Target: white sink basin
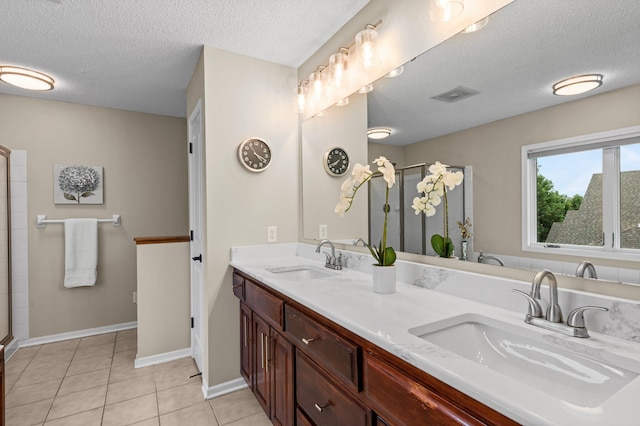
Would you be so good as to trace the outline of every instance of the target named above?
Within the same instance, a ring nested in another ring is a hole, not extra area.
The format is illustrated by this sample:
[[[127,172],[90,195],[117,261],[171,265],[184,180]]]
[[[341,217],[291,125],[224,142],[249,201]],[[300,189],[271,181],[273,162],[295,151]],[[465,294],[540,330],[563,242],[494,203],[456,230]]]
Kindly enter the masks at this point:
[[[299,281],[310,280],[335,276],[335,272],[331,270],[311,265],[298,265],[296,266],[278,267],[265,269],[268,271],[276,275],[281,278],[286,279]]]
[[[566,348],[543,340],[544,335],[534,330],[529,330],[483,316],[472,314],[466,314],[407,330],[412,334],[496,372],[503,374],[569,403],[583,407],[598,407],[640,374],[640,365],[638,361],[595,350],[580,344],[579,339],[571,340]]]

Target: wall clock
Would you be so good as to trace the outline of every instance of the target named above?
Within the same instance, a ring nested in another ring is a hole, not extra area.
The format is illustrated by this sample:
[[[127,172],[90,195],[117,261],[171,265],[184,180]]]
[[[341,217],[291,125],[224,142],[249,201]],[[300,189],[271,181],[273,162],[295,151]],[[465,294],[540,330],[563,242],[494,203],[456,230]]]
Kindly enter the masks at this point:
[[[329,175],[334,176],[342,176],[346,173],[349,168],[349,158],[347,152],[343,148],[337,147],[333,147],[328,150],[324,153],[323,160],[323,165],[325,170]]]
[[[241,164],[248,170],[252,172],[261,172],[267,169],[271,162],[272,157],[269,145],[262,139],[253,137],[245,140],[238,146],[238,157]]]

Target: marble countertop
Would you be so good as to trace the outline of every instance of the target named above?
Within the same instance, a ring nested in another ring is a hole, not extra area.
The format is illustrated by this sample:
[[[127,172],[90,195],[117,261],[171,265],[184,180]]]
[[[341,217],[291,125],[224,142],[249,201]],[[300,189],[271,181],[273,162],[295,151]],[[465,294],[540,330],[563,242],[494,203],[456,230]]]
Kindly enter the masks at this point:
[[[523,322],[524,314],[432,290],[403,282],[398,282],[396,294],[381,295],[371,292],[371,275],[357,270],[346,268],[329,277],[300,282],[290,280],[269,272],[268,268],[285,266],[308,265],[323,267],[322,256],[318,255],[317,260],[277,250],[263,251],[250,249],[248,255],[233,251],[231,265],[239,270],[320,314],[499,412],[523,424],[574,425],[637,424],[637,397],[640,393],[640,375],[597,407],[583,407],[561,400],[514,377],[489,369],[409,333],[410,328],[432,323],[463,314],[476,314],[495,319],[526,331],[532,327]],[[535,328],[548,342],[580,351],[595,359],[610,353],[633,360],[640,360],[640,344],[593,332],[590,339],[577,339]]]

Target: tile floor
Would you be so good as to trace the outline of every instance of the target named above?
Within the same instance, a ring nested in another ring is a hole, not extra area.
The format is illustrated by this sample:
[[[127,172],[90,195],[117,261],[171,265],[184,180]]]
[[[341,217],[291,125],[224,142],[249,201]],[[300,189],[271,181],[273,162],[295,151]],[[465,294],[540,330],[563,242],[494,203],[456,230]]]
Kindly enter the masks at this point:
[[[198,372],[191,357],[163,364],[137,369],[133,367],[136,350],[136,329],[19,349],[6,364],[6,426],[38,425],[53,426],[114,426],[127,425],[150,426],[216,426],[220,425],[249,426],[272,425],[250,391],[245,389],[207,401],[203,399],[200,377],[188,378]]]

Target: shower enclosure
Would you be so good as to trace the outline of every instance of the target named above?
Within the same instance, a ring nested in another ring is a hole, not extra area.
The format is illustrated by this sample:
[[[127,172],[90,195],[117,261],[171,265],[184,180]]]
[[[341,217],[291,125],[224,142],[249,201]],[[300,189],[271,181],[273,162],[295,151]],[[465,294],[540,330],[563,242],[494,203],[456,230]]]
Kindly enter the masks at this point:
[[[443,205],[437,206],[435,216],[427,217],[423,214],[416,215],[412,206],[414,197],[419,196],[416,186],[427,174],[430,164],[424,163],[396,169],[396,184],[390,189],[389,198],[389,211],[387,229],[387,245],[393,247],[398,251],[402,252],[427,255],[436,255],[430,243],[432,235],[437,234],[444,235]],[[469,190],[471,169],[467,167],[451,166],[450,171],[462,171],[466,177],[462,184],[447,193],[449,216],[449,235],[455,247],[454,255],[460,255],[461,235],[456,221],[464,222],[465,218],[471,216],[470,212],[465,209],[465,192]],[[369,185],[369,243],[376,246],[381,241],[384,220],[386,183],[382,177],[371,178]]]

